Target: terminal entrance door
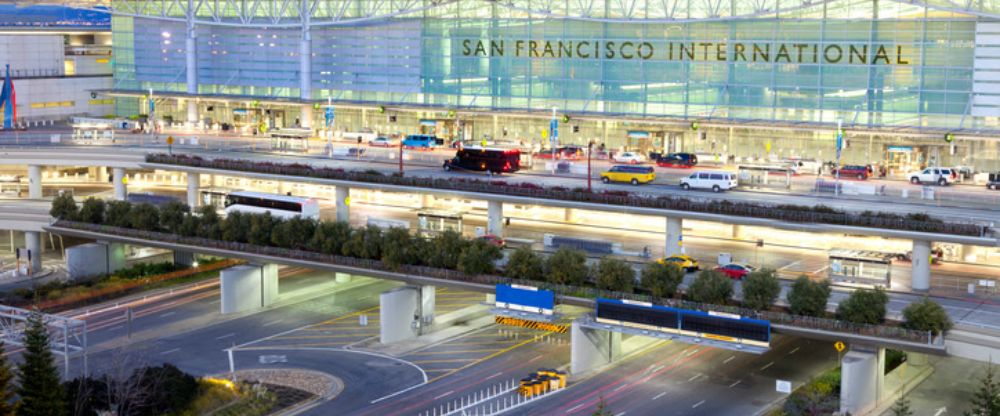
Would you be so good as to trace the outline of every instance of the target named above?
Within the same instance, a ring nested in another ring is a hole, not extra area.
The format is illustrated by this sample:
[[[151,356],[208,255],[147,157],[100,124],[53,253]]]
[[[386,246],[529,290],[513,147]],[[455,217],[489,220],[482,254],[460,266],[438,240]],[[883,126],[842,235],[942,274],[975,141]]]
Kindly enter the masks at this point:
[[[923,146],[887,146],[884,155],[888,176],[904,176],[908,173],[922,168],[925,163],[925,152]]]

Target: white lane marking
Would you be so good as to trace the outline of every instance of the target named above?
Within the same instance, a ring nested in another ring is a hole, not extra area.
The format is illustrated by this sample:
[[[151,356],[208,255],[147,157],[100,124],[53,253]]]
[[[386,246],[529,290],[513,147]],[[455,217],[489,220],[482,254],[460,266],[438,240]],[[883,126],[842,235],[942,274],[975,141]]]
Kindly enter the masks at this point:
[[[277,319],[277,320],[261,324],[265,327],[270,326],[283,322],[283,319]]]
[[[536,357],[535,357],[528,361],[528,363],[530,363],[538,360],[544,357],[542,356],[544,355],[540,355]]]
[[[159,315],[159,317],[163,318],[168,317],[172,315],[176,314],[176,311],[171,311],[173,312],[169,312]]]
[[[760,371],[762,371],[768,368],[774,364],[774,362],[772,361],[760,368]]]
[[[503,374],[502,372],[498,372],[490,376],[485,378],[484,380],[488,380],[499,376]]]
[[[703,375],[702,373],[698,373],[688,379],[689,382],[697,379]]]
[[[173,349],[167,350],[160,353],[160,355],[165,355],[172,354],[172,353],[180,351],[181,348],[175,348]]]
[[[731,356],[722,362],[725,364],[731,361],[736,358],[735,356]]]
[[[700,348],[699,348],[688,351],[685,355],[685,356],[689,356],[688,357],[692,355],[700,350]]]
[[[584,404],[580,404],[578,405],[573,407],[569,409],[564,413],[568,414],[571,413],[584,406],[582,405]]]
[[[652,400],[656,400],[662,397],[667,393],[665,392],[661,392],[652,398]]]
[[[938,409],[934,416],[940,416],[948,411],[946,407],[942,407]]]
[[[237,335],[234,333],[230,333],[214,338],[217,340],[219,340],[234,336]]]
[[[736,386],[741,383],[741,380],[737,380],[737,381],[729,385],[730,388],[732,388]]]
[[[619,391],[627,387],[628,385],[626,384],[624,384],[618,387],[613,390],[615,392]]]
[[[705,403],[706,400],[703,400],[693,405],[692,404],[692,408],[696,408]]]
[[[793,262],[786,265],[776,270],[778,271],[782,271],[789,268],[794,267],[794,266],[799,264],[802,263],[802,260],[798,260],[798,261]]]
[[[793,354],[799,350],[800,348],[801,347],[797,347],[787,353],[789,355]]]
[[[620,413],[619,413],[613,416],[623,416],[627,413],[626,412],[622,412]]]
[[[653,370],[649,372],[651,373],[655,373],[659,371],[664,368],[664,365],[659,365],[652,369]]]
[[[447,396],[453,393],[454,391],[455,390],[451,390],[447,392],[437,396],[433,398],[433,400],[437,400]]]

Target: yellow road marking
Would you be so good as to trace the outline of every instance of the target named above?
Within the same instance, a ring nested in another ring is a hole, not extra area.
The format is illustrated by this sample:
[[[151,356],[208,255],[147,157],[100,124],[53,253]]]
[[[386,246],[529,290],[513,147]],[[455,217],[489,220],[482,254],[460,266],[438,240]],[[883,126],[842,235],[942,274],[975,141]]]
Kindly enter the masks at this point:
[[[446,359],[432,360],[410,361],[415,364],[423,364],[438,363],[461,362],[466,362],[474,360],[476,358],[467,358],[463,359]]]
[[[419,352],[410,354],[410,356],[429,355],[452,354],[478,353],[485,352],[489,352],[496,351],[495,347],[489,349],[467,350],[441,351]]]
[[[348,334],[326,335],[313,335],[291,336],[282,336],[271,339],[289,340],[300,339],[324,339],[345,338],[356,337],[377,334],[379,331],[369,331],[364,333]]]

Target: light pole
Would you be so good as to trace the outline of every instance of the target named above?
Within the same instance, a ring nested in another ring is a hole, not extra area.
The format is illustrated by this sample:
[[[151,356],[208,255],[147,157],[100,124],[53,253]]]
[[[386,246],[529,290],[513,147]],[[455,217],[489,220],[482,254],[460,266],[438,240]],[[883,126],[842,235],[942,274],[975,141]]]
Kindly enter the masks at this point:
[[[403,159],[404,155],[403,148],[402,137],[400,138],[399,151],[399,158],[398,162],[399,164],[399,174],[401,178],[404,174],[404,168]]]
[[[558,141],[557,118],[556,120],[558,107],[552,107],[552,113],[550,123],[550,143],[552,163],[552,174],[555,175],[557,166],[556,157],[556,148]]]
[[[841,170],[841,155],[842,151],[843,135],[842,125],[843,119],[838,117],[837,121],[836,144],[836,162],[835,167],[836,171],[835,176],[835,196],[839,196],[840,192],[839,182]]]
[[[587,183],[588,193],[592,192],[592,172],[591,168],[592,152],[594,143],[591,139],[588,144],[587,161]]]

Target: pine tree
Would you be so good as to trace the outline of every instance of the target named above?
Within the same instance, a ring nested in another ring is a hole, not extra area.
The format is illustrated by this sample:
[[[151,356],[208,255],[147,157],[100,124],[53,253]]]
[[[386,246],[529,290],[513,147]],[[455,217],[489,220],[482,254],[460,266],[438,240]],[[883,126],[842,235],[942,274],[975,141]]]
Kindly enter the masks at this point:
[[[985,375],[981,380],[981,384],[973,399],[971,411],[964,412],[966,416],[1000,416],[1000,385],[995,378],[995,370],[993,365],[989,364]]]
[[[24,335],[24,345],[23,362],[18,366],[17,373],[19,380],[17,392],[21,400],[21,404],[18,410],[18,416],[53,416],[65,414],[64,392],[51,350],[49,336],[41,313],[36,311],[29,316]]]
[[[911,409],[909,400],[905,396],[901,396],[895,403],[891,409],[891,414],[894,416],[913,416],[913,413]]]
[[[14,416],[18,403],[14,395],[14,375],[5,355],[4,343],[0,342],[0,416]]]

